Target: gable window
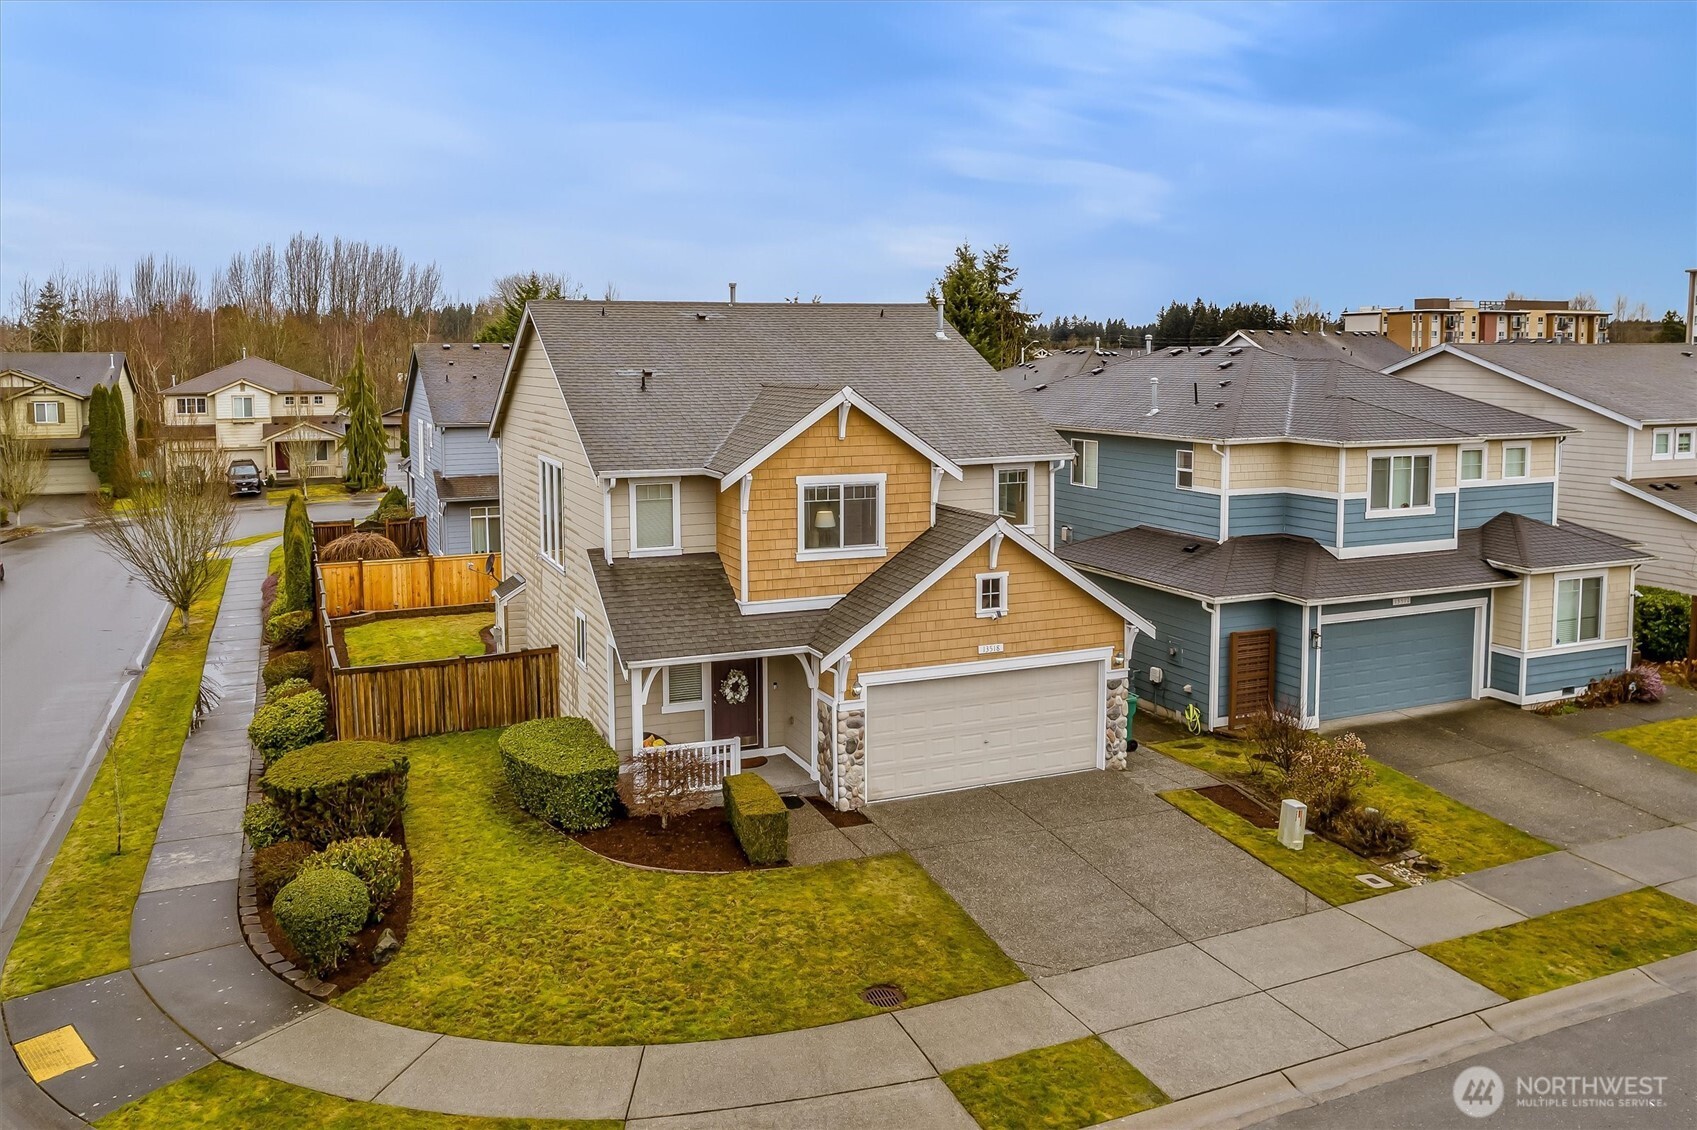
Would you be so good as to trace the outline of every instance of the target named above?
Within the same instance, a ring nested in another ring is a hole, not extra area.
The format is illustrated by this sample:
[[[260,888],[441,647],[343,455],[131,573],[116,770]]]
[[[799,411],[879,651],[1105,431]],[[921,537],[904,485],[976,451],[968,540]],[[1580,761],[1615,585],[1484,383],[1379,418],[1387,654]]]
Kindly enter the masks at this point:
[[[1071,443],[1075,453],[1075,458],[1071,467],[1071,485],[1095,489],[1098,484],[1098,441],[1083,439],[1073,439]]]
[[[1007,572],[977,574],[977,594],[976,615],[981,618],[993,618],[1006,615],[1008,610],[1007,591]]]
[[[1595,576],[1560,578],[1557,582],[1554,644],[1561,645],[1597,640],[1602,637],[1603,576]]]
[[[563,516],[563,468],[561,464],[545,457],[539,457],[539,551],[542,556],[557,566],[564,567]]]
[[[1194,487],[1194,450],[1190,448],[1178,448],[1175,452],[1175,484],[1177,488],[1188,490]]]
[[[997,469],[996,502],[998,516],[1020,526],[1032,525],[1030,486],[1031,471],[1027,468]]]
[[[588,640],[587,617],[580,611],[575,612],[575,655],[577,663],[581,666],[587,666],[588,652]]]
[[[1373,456],[1370,461],[1368,513],[1389,513],[1414,510],[1430,511],[1433,507],[1432,490],[1432,455],[1422,454]]]
[[[57,401],[32,401],[33,420],[36,425],[58,424],[63,423],[63,404]]]
[[[810,477],[798,479],[800,541],[798,560],[873,555],[882,551],[884,518],[882,502],[883,475],[827,480]]]
[[[633,482],[632,487],[632,555],[671,553],[679,551],[678,481],[656,482]]]
[[[1483,448],[1462,448],[1459,453],[1459,477],[1461,482],[1481,482],[1485,476],[1485,453]]]
[[[469,513],[471,551],[475,553],[501,553],[500,511],[498,506],[472,506]]]
[[[697,709],[704,707],[704,685],[702,664],[684,664],[671,666],[664,669],[664,694],[662,708],[663,712],[670,712]]]
[[[235,419],[252,419],[254,415],[254,397],[251,395],[231,396],[231,416]]]
[[[204,415],[207,411],[207,401],[205,397],[179,397],[176,401],[176,410],[179,415]]]
[[[1503,450],[1503,478],[1508,479],[1526,478],[1529,473],[1529,446],[1523,445],[1506,445]]]

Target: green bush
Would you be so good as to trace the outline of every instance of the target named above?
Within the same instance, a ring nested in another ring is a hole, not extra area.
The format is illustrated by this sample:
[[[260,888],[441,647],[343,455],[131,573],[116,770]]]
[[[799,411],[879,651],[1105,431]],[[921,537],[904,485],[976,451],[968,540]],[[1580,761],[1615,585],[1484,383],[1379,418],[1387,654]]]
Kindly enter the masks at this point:
[[[283,653],[273,658],[265,664],[262,674],[265,685],[269,688],[292,679],[309,679],[314,663],[313,654],[309,651]]]
[[[366,836],[332,842],[312,857],[303,867],[303,871],[330,868],[348,872],[365,884],[372,901],[371,915],[374,922],[388,909],[399,889],[403,875],[405,851],[400,845],[384,837]]]
[[[402,747],[380,742],[340,741],[315,744],[296,750],[267,769],[260,783],[262,792],[278,805],[293,836],[319,846],[360,836],[380,836],[389,829],[404,808],[408,762]]]
[[[283,681],[270,688],[267,692],[265,701],[267,705],[313,690],[311,683],[305,678],[290,678]]]
[[[309,610],[311,605],[311,580],[313,533],[304,497],[298,490],[290,493],[285,508],[283,535],[283,564],[274,611],[279,613]]]
[[[262,902],[268,904],[272,902],[277,892],[295,878],[304,862],[314,853],[311,845],[292,840],[286,840],[254,851],[252,861],[252,870],[257,895]]]
[[[725,809],[733,831],[750,863],[758,865],[779,863],[787,859],[788,835],[788,810],[775,790],[765,779],[754,773],[738,773],[724,778],[722,785]]]
[[[1690,636],[1691,598],[1672,590],[1643,586],[1636,604],[1636,638],[1639,649],[1646,659],[1663,662],[1686,658]]]
[[[288,828],[279,809],[269,801],[263,800],[246,806],[241,828],[254,849],[263,849],[290,839]]]
[[[371,909],[371,898],[363,882],[347,871],[327,868],[304,869],[276,894],[272,908],[278,925],[308,968],[316,975],[322,976],[335,968],[348,941],[365,925]]]
[[[327,703],[321,691],[309,690],[261,707],[256,711],[248,728],[249,739],[260,752],[265,764],[270,766],[286,753],[321,741],[325,735],[327,716]]]
[[[1346,848],[1364,857],[1385,857],[1398,855],[1414,845],[1414,834],[1406,821],[1371,807],[1353,806],[1332,817],[1329,834]]]
[[[413,516],[413,509],[404,492],[392,485],[382,497],[378,505],[364,521],[371,522],[379,522],[409,518]]]
[[[307,610],[281,612],[272,616],[266,623],[264,634],[266,642],[274,647],[292,650],[300,645],[311,625],[312,615]]]
[[[619,762],[618,755],[587,720],[581,718],[548,718],[521,723],[505,729],[498,741],[507,780],[521,808],[569,832],[580,832],[610,825],[617,801]]]

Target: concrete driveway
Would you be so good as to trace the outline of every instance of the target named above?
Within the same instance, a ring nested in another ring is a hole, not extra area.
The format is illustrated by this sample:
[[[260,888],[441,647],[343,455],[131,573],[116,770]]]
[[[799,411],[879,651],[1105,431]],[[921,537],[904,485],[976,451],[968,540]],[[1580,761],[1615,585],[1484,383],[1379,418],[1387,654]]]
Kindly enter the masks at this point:
[[[1697,713],[1697,692],[1671,686],[1663,702],[1653,705],[1632,704],[1548,718],[1500,702],[1480,701],[1440,712],[1393,716],[1352,727],[1366,742],[1371,756],[1465,803],[1559,846],[1572,847],[1697,820],[1697,776],[1662,760],[1597,736],[1601,732]]]
[[[1206,774],[1147,750],[1139,750],[1125,772],[1091,772],[869,806],[865,811],[879,829],[914,857],[1030,976],[1043,976],[1107,962],[1321,910],[1327,905],[1159,798],[1158,791],[1218,783]]]

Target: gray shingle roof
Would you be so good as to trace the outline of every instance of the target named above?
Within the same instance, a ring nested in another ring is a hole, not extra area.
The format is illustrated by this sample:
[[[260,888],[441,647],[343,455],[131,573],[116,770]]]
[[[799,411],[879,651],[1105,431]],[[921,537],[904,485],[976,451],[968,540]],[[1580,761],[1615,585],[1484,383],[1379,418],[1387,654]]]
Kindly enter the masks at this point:
[[[1697,352],[1688,344],[1626,344],[1584,345],[1523,342],[1455,345],[1443,347],[1523,376],[1639,422],[1697,422]]]
[[[1697,519],[1697,477],[1674,478],[1654,477],[1627,481],[1632,487],[1664,502],[1687,512]]]
[[[273,393],[337,393],[337,387],[316,378],[259,357],[247,357],[164,389],[162,395],[199,395],[211,393],[241,380]]]
[[[996,521],[994,516],[938,505],[936,522],[860,583],[827,611],[812,640],[813,648],[826,656],[890,607]]]
[[[480,501],[497,499],[499,495],[499,476],[494,474],[445,476],[439,471],[433,474],[438,497],[445,501]]]
[[[86,398],[95,386],[113,384],[126,365],[126,355],[122,352],[66,352],[0,351],[0,371],[15,370],[31,375],[71,394]]]
[[[1263,330],[1247,329],[1240,332],[1246,340],[1263,349],[1286,357],[1312,359],[1342,359],[1363,368],[1379,370],[1408,358],[1410,352],[1388,338],[1373,332],[1307,332],[1295,330]],[[1228,336],[1227,341],[1234,345],[1235,334]]]
[[[418,343],[413,346],[404,410],[415,395],[423,395],[429,401],[433,422],[439,426],[468,426],[487,427],[493,415],[505,369],[510,355],[510,345],[483,343]]]
[[[597,473],[706,468],[740,425],[766,384],[852,387],[956,463],[1018,457],[1070,457],[1071,450],[951,327],[939,341],[934,308],[926,304],[744,304],[657,302],[590,302],[562,300],[530,303],[530,315]],[[646,392],[640,390],[642,370],[652,371]]]
[[[1365,369],[1344,360],[1289,358],[1244,345],[1133,358],[1097,374],[1082,374],[1023,396],[1057,428],[1211,441],[1281,439],[1328,444],[1372,444],[1560,434],[1574,429]],[[1159,377],[1159,413],[1150,416],[1152,377]]]
[[[1108,368],[1142,355],[1141,350],[1098,349],[1092,345],[1051,352],[1047,357],[1034,358],[1000,371],[1003,377],[1011,387],[1021,391],[1057,382],[1099,368]]]
[[[826,386],[804,385],[762,384],[748,407],[707,465],[708,469],[721,474],[736,468],[841,389]]]
[[[1653,555],[1636,548],[1621,538],[1569,521],[1553,526],[1523,515],[1505,512],[1491,519],[1479,531],[1481,557],[1493,563],[1519,570],[1537,570],[1618,562],[1652,560]]]

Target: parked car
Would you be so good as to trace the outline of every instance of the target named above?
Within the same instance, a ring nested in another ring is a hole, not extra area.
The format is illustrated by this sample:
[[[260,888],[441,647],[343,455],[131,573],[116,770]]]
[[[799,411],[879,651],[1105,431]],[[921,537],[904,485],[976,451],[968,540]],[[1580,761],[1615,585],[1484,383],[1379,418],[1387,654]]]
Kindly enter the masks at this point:
[[[234,461],[230,464],[227,476],[231,496],[260,495],[264,490],[263,477],[257,465],[251,460],[244,459]]]

